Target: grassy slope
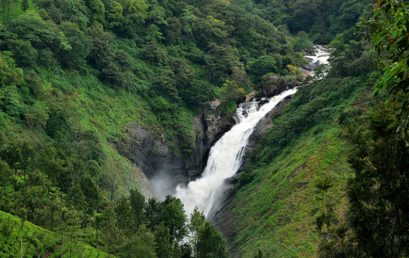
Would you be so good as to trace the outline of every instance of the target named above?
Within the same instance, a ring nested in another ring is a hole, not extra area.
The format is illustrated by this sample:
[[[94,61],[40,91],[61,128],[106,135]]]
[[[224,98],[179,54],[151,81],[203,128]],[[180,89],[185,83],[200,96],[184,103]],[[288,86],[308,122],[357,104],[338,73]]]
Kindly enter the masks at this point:
[[[237,241],[240,245],[245,257],[251,257],[257,249],[262,250],[266,257],[310,257],[316,255],[318,240],[318,235],[314,230],[314,212],[323,205],[319,198],[315,185],[323,177],[328,176],[332,178],[334,186],[331,190],[331,195],[336,196],[342,193],[346,180],[351,173],[345,154],[347,146],[339,137],[340,132],[339,128],[329,128],[316,135],[311,133],[302,137],[286,149],[268,165],[259,169],[255,180],[237,194],[234,208],[239,234]],[[244,202],[248,205],[241,206]]]
[[[335,200],[337,213],[345,212],[346,200],[344,190],[347,179],[351,176],[352,171],[347,161],[348,145],[342,137],[342,131],[338,121],[341,114],[349,109],[354,102],[361,94],[365,84],[365,80],[347,78],[341,81],[325,80],[317,84],[308,86],[302,94],[298,94],[283,114],[272,119],[276,126],[262,141],[256,150],[258,157],[251,159],[250,166],[244,173],[250,173],[254,175],[250,183],[239,188],[231,205],[231,210],[234,217],[236,237],[232,247],[245,257],[254,257],[258,250],[262,251],[265,257],[316,257],[319,240],[315,227],[315,219],[317,215],[324,207],[323,195],[318,190],[317,185],[325,179],[329,179],[332,185],[326,196],[325,200]],[[276,148],[281,144],[279,137],[290,137],[290,144]],[[282,135],[274,131],[281,130]],[[322,100],[322,105],[316,104]],[[276,153],[271,159],[271,153]],[[297,129],[301,123],[302,127]]]
[[[88,245],[77,242],[71,241],[69,237],[61,235],[35,225],[29,222],[24,222],[23,228],[21,219],[10,214],[0,211],[0,257],[14,257],[18,256],[22,253],[24,257],[85,257],[90,258],[97,257],[101,258],[108,257],[115,257],[96,249]]]

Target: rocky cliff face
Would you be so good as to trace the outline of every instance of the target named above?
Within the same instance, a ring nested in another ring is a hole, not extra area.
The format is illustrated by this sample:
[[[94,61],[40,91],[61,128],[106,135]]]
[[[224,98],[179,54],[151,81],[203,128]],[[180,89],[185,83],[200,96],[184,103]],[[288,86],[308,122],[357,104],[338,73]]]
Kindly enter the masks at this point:
[[[153,178],[160,174],[167,174],[167,180],[171,180],[169,188],[175,187],[180,183],[185,183],[199,176],[203,170],[211,147],[225,132],[229,130],[234,123],[234,118],[230,115],[224,116],[220,110],[218,101],[214,101],[202,109],[194,120],[192,129],[195,136],[195,143],[193,155],[190,157],[183,157],[175,153],[160,137],[136,124],[130,124],[125,128],[126,136],[123,140],[112,143],[119,152],[130,160],[143,171],[148,178]]]
[[[175,155],[172,151],[159,137],[136,124],[129,124],[125,130],[126,133],[126,137],[120,141],[114,143],[115,146],[122,155],[126,157],[143,170],[143,171],[149,179],[154,176],[156,171],[160,171],[164,169],[172,171],[173,174],[181,179],[185,177],[186,164],[182,158]]]
[[[196,124],[201,125],[194,128],[194,132],[196,132],[196,136],[195,159],[195,166],[200,169],[199,173],[192,173],[189,175],[193,178],[200,176],[200,174],[206,165],[209,153],[212,146],[217,140],[235,124],[235,121],[233,117],[234,114],[225,115],[221,112],[220,108],[220,104],[217,100],[212,102],[208,105],[202,109],[200,116],[200,122]]]
[[[244,170],[246,167],[247,162],[250,155],[255,149],[257,146],[257,144],[267,132],[271,129],[273,125],[272,121],[274,117],[279,115],[283,112],[285,107],[289,103],[293,96],[289,96],[281,102],[261,120],[250,137],[249,140],[248,144],[246,147],[246,156],[245,156],[241,167],[240,170]]]

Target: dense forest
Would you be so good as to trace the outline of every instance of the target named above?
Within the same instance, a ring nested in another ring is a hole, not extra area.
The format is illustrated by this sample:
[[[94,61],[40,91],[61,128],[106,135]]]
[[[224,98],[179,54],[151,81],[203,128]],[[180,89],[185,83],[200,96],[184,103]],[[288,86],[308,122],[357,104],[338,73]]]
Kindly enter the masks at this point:
[[[202,257],[323,257],[408,257],[409,125],[408,83],[409,74],[409,4],[402,0],[357,1],[303,0],[210,0],[1,0],[0,8],[0,257],[9,257]],[[218,111],[224,117],[231,117],[239,103],[250,93],[259,91],[277,77],[290,82],[304,79],[300,69],[306,63],[304,55],[312,51],[314,44],[326,44],[332,49],[331,68],[324,79],[307,81],[282,112],[272,117],[273,125],[249,156],[246,166],[240,173],[236,189],[227,207],[229,220],[223,223],[231,227],[230,234],[221,227],[227,241],[212,222],[198,210],[186,216],[181,201],[171,196],[158,200],[144,197],[140,184],[141,169],[121,153],[117,143],[127,139],[127,126],[135,123],[162,140],[176,155],[190,161],[194,155],[197,138],[192,129],[194,120],[211,101],[218,100]]]

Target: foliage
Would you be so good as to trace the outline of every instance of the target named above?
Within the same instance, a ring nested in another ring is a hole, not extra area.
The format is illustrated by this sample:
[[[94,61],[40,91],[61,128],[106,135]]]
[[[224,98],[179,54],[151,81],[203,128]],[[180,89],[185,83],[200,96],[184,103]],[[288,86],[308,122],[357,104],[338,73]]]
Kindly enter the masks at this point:
[[[409,56],[409,40],[407,36],[409,32],[409,19],[408,15],[409,9],[409,4],[405,1],[378,1],[372,18],[370,22],[373,42],[375,47],[385,60],[384,69],[384,74],[377,85],[379,90],[387,90],[391,98],[403,105],[397,109],[396,115],[400,122],[396,130],[403,134],[407,142],[409,142],[409,105],[407,101],[408,97],[408,92],[409,78],[408,74],[409,70],[408,64]]]
[[[356,237],[357,245],[357,253],[361,256],[370,256],[399,257],[406,256],[409,252],[407,243],[409,227],[406,221],[408,204],[405,197],[407,193],[409,184],[408,177],[408,161],[409,151],[402,137],[394,132],[395,117],[393,116],[396,104],[380,106],[370,115],[369,120],[366,124],[370,128],[363,128],[350,135],[356,149],[351,156],[351,163],[356,172],[355,177],[349,182],[348,193],[350,200],[350,213],[348,217]]]
[[[350,0],[346,1],[338,0],[333,1],[323,0],[308,1],[306,0],[297,0],[285,1],[282,0],[278,1],[259,1],[264,7],[265,16],[276,24],[284,24],[288,26],[291,32],[295,33],[302,32],[306,32],[314,42],[329,43],[337,34],[354,26],[358,19],[365,11],[370,9],[372,1],[367,0],[363,1],[358,1]]]
[[[301,89],[284,111],[273,117],[273,126],[262,139],[255,151],[251,153],[246,168],[240,175],[238,190],[233,199],[230,209],[235,222],[234,227],[237,233],[233,247],[245,257],[254,257],[259,249],[265,257],[276,256],[287,257],[316,255],[319,245],[319,239],[314,227],[315,223],[332,219],[329,215],[333,212],[337,214],[345,210],[345,200],[342,196],[347,180],[352,173],[347,157],[349,146],[341,136],[340,122],[342,122],[342,113],[360,96],[367,85],[365,78],[336,78],[329,76],[321,81],[315,82]]]
[[[349,119],[347,130],[347,135],[354,148],[350,156],[350,161],[355,171],[355,176],[350,179],[347,188],[349,200],[348,212],[345,223],[337,224],[329,221],[327,237],[321,241],[320,257],[404,257],[408,255],[408,238],[407,209],[408,205],[405,197],[409,188],[408,175],[408,150],[405,120],[408,112],[406,92],[407,80],[405,76],[408,70],[405,65],[408,59],[406,38],[407,30],[407,17],[408,4],[404,1],[378,1],[372,18],[370,22],[374,45],[381,57],[381,61],[384,66],[384,73],[378,81],[376,89],[378,95],[373,99],[355,111],[359,115],[354,119]]]

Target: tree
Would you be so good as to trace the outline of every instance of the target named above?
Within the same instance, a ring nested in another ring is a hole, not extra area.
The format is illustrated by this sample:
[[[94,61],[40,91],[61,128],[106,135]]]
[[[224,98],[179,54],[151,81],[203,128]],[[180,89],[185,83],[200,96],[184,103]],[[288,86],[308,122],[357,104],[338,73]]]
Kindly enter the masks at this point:
[[[169,256],[160,256],[156,254],[155,245],[155,238],[153,234],[148,230],[144,227],[140,227],[137,232],[133,234],[121,251],[121,257],[147,258],[166,257],[171,257]]]
[[[197,245],[197,250],[198,258],[228,258],[225,242],[223,238],[214,226],[209,223],[205,223],[203,227],[199,232],[198,240]]]
[[[132,213],[130,205],[128,198],[124,196],[117,200],[115,208],[116,220],[118,228],[122,231],[127,233],[128,234],[133,232],[133,227],[130,227],[130,226],[132,222]]]
[[[47,122],[49,116],[48,113],[48,107],[42,103],[37,101],[25,112],[24,117],[27,124],[29,128],[43,129],[45,126]]]
[[[145,205],[145,199],[143,195],[136,190],[131,190],[130,193],[130,198],[129,196],[133,217],[133,221],[132,221],[135,226],[135,229],[138,229],[143,223],[144,225],[145,219],[144,209]]]
[[[17,68],[14,60],[11,56],[11,52],[4,52],[0,51],[0,87],[3,88],[7,86],[14,85],[20,85],[24,81],[23,76],[23,71],[21,68]]]
[[[210,47],[208,54],[205,59],[206,63],[207,77],[210,82],[219,85],[223,84],[226,78],[231,75],[235,66],[240,66],[240,62],[235,54],[235,50],[230,46],[221,46],[214,44],[210,44],[209,49]]]
[[[192,214],[190,219],[190,223],[188,227],[190,232],[191,239],[190,241],[193,248],[194,253],[194,257],[198,257],[198,252],[199,252],[198,248],[199,240],[200,233],[203,228],[205,223],[206,223],[204,215],[196,208],[195,208]]]
[[[160,75],[154,79],[153,84],[155,90],[158,94],[167,96],[169,98],[176,101],[181,101],[178,90],[176,87],[176,83],[175,74],[171,71],[166,70]]]
[[[86,2],[88,6],[92,12],[92,16],[93,22],[98,22],[102,24],[105,22],[105,7],[104,3],[100,0],[87,0]]]
[[[165,199],[162,204],[162,208],[160,212],[160,221],[169,229],[169,233],[172,239],[173,243],[177,243],[183,239],[187,232],[186,223],[186,216],[184,211],[182,202],[178,199],[174,197],[168,196]]]
[[[276,73],[280,70],[277,66],[277,62],[274,57],[270,56],[266,55],[268,56],[262,56],[248,63],[248,74],[254,77],[254,81],[258,82],[260,81],[262,76],[268,73]]]
[[[85,66],[86,62],[85,62],[87,58],[90,51],[90,41],[83,31],[79,28],[77,24],[70,22],[63,22],[60,26],[61,31],[63,32],[70,46],[69,48],[62,49],[59,53],[60,62],[64,67],[75,68],[80,68]]]
[[[195,209],[191,216],[189,227],[190,235],[191,239],[190,241],[193,248],[194,257],[201,258],[219,258],[228,257],[226,247],[225,241],[218,231],[213,225],[206,221],[204,215],[197,209]]]
[[[407,15],[409,11],[409,2],[400,0],[388,0],[384,1],[378,0],[373,17],[370,22],[373,42],[377,50],[387,61],[384,67],[384,73],[377,85],[380,90],[387,90],[391,98],[402,104],[397,110],[396,115],[400,122],[397,126],[397,130],[404,135],[405,139],[409,144],[409,104],[407,100],[409,95],[409,70],[408,66],[409,54],[409,39],[407,36],[409,32],[409,16]]]
[[[170,234],[168,227],[165,226],[164,223],[160,223],[156,228],[154,232],[156,245],[155,246],[156,253],[158,258],[163,258],[174,257],[175,253],[175,249],[174,251],[175,246],[173,243],[172,237]]]
[[[356,237],[358,251],[366,256],[375,257],[401,257],[409,254],[409,223],[407,219],[409,212],[409,202],[406,197],[409,193],[409,149],[401,135],[396,133],[391,125],[397,123],[393,116],[396,105],[386,106],[380,105],[372,113],[369,122],[369,129],[353,130],[357,132],[352,137],[355,151],[351,157],[351,163],[356,172],[354,178],[350,180],[348,187],[348,194],[350,201],[350,215],[349,220]]]
[[[29,8],[29,1],[27,0],[22,0],[21,3],[21,7],[24,12],[28,10]]]
[[[10,50],[13,51],[15,57],[19,66],[26,67],[34,66],[37,62],[38,55],[38,51],[32,47],[31,43],[28,41],[26,41],[18,39],[13,39],[15,40],[8,40],[7,45],[8,45]]]
[[[181,39],[181,31],[182,27],[181,23],[179,19],[175,17],[171,17],[167,19],[167,24],[165,29],[165,33],[166,39],[169,44],[176,44],[180,43]]]

